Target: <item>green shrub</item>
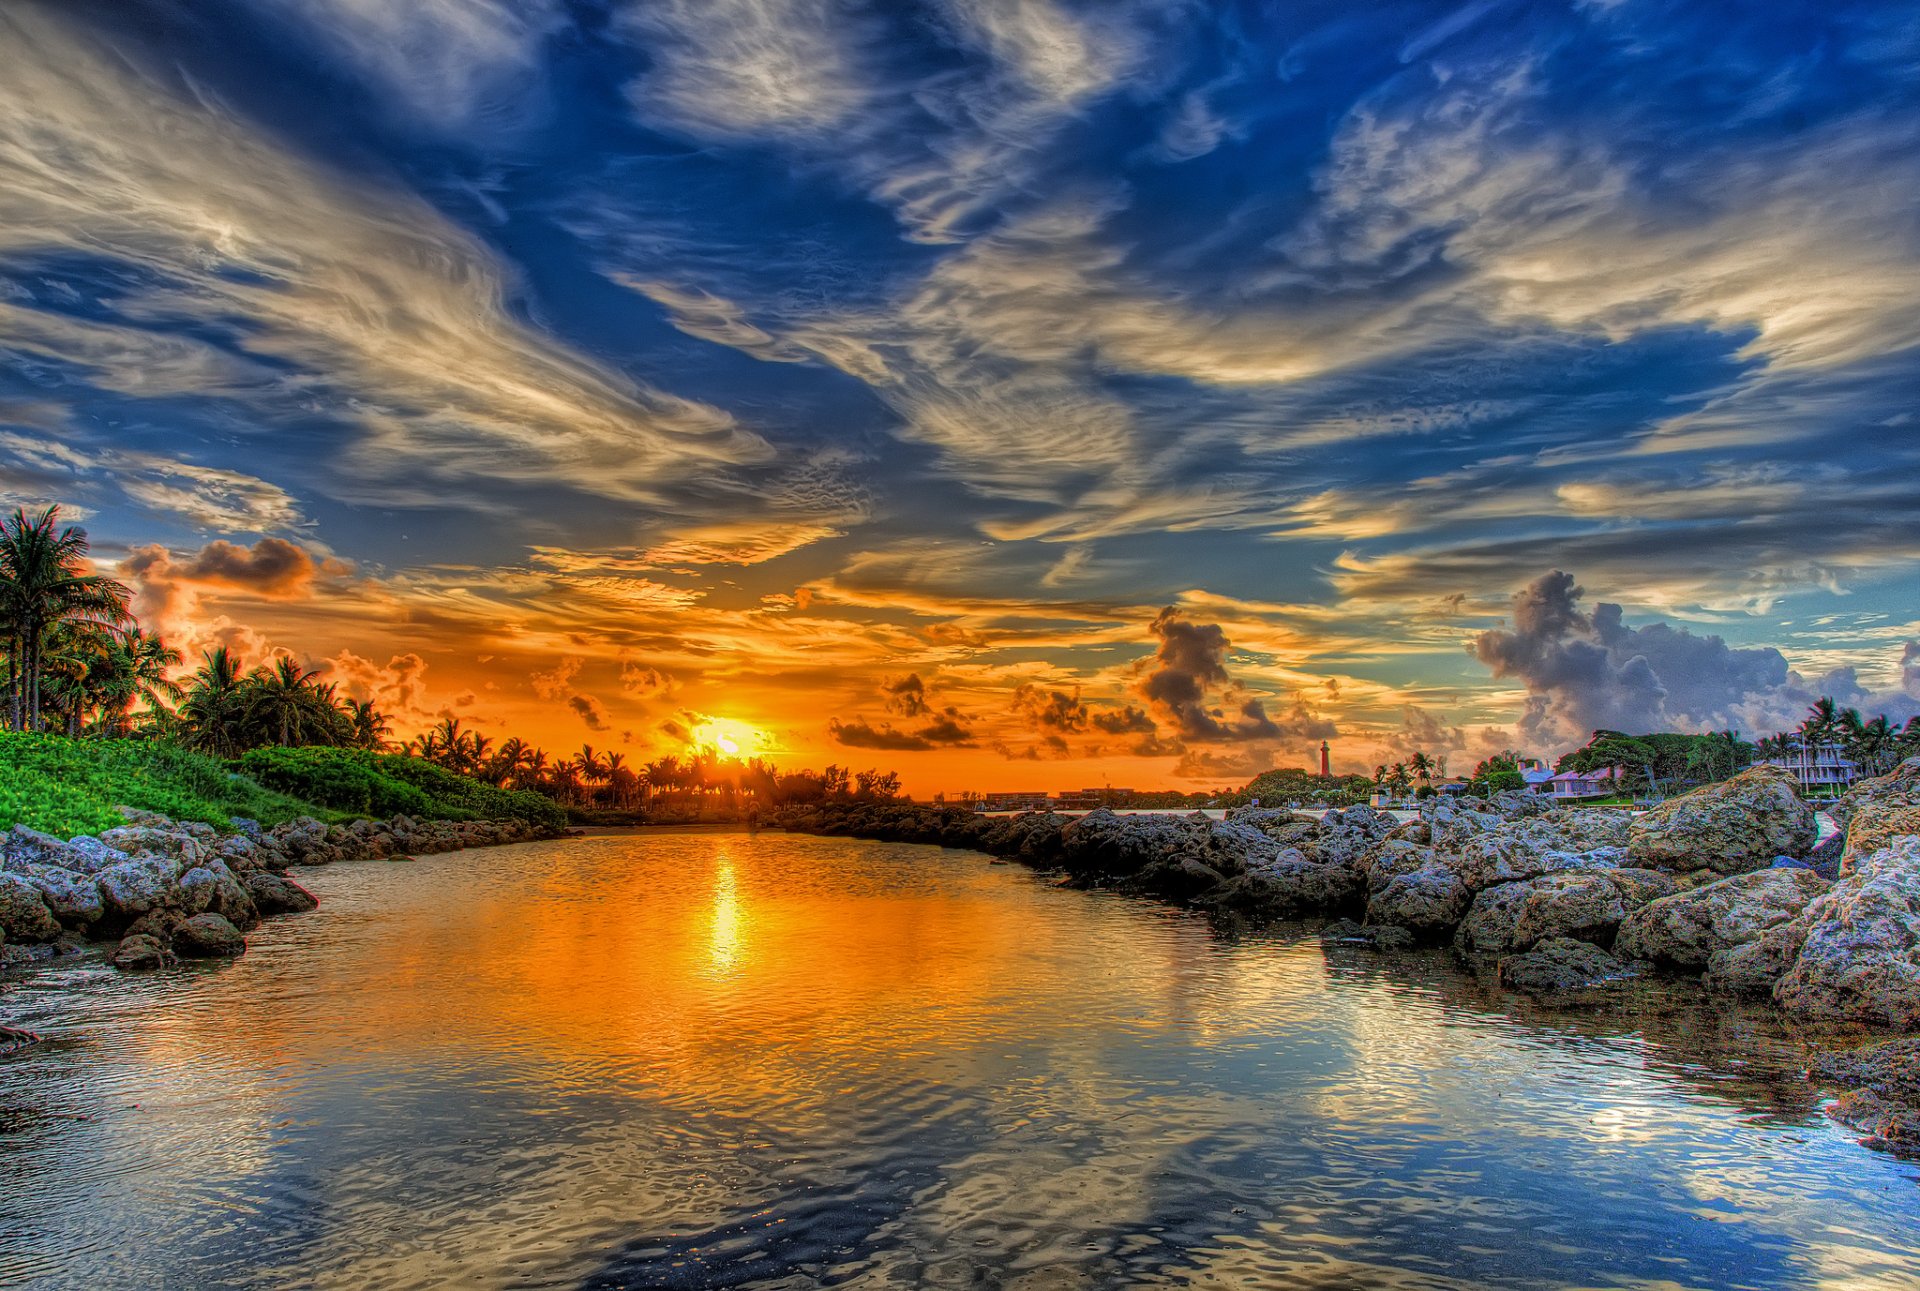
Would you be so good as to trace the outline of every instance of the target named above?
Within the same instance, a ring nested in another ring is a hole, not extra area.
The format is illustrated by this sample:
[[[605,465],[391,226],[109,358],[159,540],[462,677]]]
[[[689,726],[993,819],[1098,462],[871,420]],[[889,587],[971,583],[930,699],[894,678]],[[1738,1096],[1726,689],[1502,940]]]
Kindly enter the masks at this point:
[[[565,822],[564,814],[552,801],[533,793],[501,790],[416,758],[348,749],[314,747],[257,749],[244,754],[237,765],[258,783],[341,812],[380,817],[404,814],[421,819],[518,819],[555,828]]]
[[[0,830],[21,824],[65,837],[94,832],[124,823],[116,808],[123,805],[226,828],[234,816],[256,819],[269,826],[302,814],[340,820],[342,814],[267,788],[216,760],[155,741],[74,739],[53,735],[0,732]]]

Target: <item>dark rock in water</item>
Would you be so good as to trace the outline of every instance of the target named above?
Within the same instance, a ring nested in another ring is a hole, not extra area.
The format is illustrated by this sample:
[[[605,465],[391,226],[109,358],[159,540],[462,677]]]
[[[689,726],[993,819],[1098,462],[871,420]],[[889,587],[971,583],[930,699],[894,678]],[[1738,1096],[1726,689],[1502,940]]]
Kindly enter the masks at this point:
[[[96,876],[101,891],[108,922],[122,927],[154,909],[175,905],[178,899],[175,883],[177,873],[174,862],[163,856],[147,854],[102,870]]]
[[[1635,971],[1629,964],[1588,943],[1566,938],[1552,938],[1540,942],[1531,951],[1499,960],[1498,971],[1499,983],[1507,989],[1531,994],[1566,994],[1602,988],[1635,976]]]
[[[1920,1038],[1903,1038],[1815,1057],[1810,1074],[1820,1079],[1852,1087],[1827,1110],[1831,1117],[1864,1133],[1869,1145],[1909,1155],[1920,1155]]]
[[[1364,884],[1350,867],[1312,862],[1299,849],[1289,848],[1249,865],[1246,874],[1231,883],[1222,901],[1243,913],[1262,919],[1281,919],[1358,907]]]
[[[1777,855],[1801,855],[1812,849],[1818,838],[1818,819],[1812,807],[1801,797],[1796,780],[1782,769],[1763,765],[1746,770],[1726,781],[1697,789],[1653,808],[1631,823],[1629,849],[1635,865],[1683,871],[1706,867],[1729,875],[1767,867]]]
[[[60,925],[39,888],[26,877],[20,874],[0,872],[0,930],[13,942],[47,942],[60,933]]]
[[[1321,940],[1327,944],[1360,946],[1378,952],[1388,952],[1410,949],[1416,945],[1416,937],[1408,929],[1392,925],[1366,925],[1343,919],[1328,924],[1321,930]]]
[[[1528,881],[1513,932],[1514,943],[1522,948],[1561,937],[1611,946],[1617,930],[1630,913],[1675,890],[1672,878],[1655,871],[1613,868],[1548,874]]]
[[[83,928],[100,920],[104,913],[103,901],[97,881],[91,877],[71,870],[30,864],[22,875],[39,890],[49,909],[62,924],[70,928]]]
[[[151,935],[136,933],[123,938],[114,952],[111,962],[118,968],[131,971],[160,968],[175,963],[176,957],[168,946]]]
[[[245,887],[259,913],[266,916],[311,911],[319,905],[318,898],[299,884],[280,875],[260,871],[249,874],[245,880]]]
[[[1856,863],[1853,871],[1811,902],[1794,922],[1803,939],[1796,959],[1774,987],[1774,1000],[1793,1014],[1823,1020],[1862,1022],[1905,1030],[1920,1029],[1920,838],[1906,837]]]
[[[1437,863],[1410,873],[1396,876],[1368,901],[1366,923],[1395,925],[1408,929],[1417,936],[1437,938],[1451,932],[1464,916],[1472,900],[1472,894],[1458,875]]]
[[[175,952],[184,958],[218,958],[239,956],[245,949],[244,936],[227,919],[215,913],[203,913],[186,918],[174,932],[173,945]]]

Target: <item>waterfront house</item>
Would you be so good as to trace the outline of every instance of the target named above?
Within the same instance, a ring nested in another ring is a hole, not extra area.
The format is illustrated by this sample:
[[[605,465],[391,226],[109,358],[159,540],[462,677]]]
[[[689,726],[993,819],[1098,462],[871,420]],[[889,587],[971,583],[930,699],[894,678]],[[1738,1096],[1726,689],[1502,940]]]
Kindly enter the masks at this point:
[[[1621,783],[1624,778],[1624,768],[1608,767],[1590,771],[1567,771],[1552,776],[1548,783],[1548,790],[1556,800],[1570,801],[1611,796],[1621,792]]]
[[[1824,742],[1795,748],[1782,756],[1763,760],[1760,764],[1779,767],[1794,775],[1804,792],[1818,789],[1838,793],[1860,777],[1859,766],[1844,755],[1842,747],[1838,743]]]

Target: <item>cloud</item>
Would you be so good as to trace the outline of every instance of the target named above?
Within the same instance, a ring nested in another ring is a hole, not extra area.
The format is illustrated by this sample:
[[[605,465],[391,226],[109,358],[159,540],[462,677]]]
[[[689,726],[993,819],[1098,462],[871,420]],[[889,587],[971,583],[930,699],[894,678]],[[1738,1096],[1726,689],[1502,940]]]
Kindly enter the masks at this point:
[[[574,693],[567,698],[567,705],[591,731],[605,731],[611,727],[605,704],[595,696],[581,693]]]
[[[534,692],[540,699],[550,701],[558,699],[567,694],[572,688],[574,680],[584,666],[584,660],[576,655],[561,658],[550,671],[535,671],[528,674],[528,681]]]
[[[1620,605],[1600,602],[1590,615],[1578,606],[1584,591],[1569,573],[1553,570],[1514,594],[1511,627],[1484,631],[1470,645],[1471,653],[1499,678],[1523,682],[1528,698],[1517,729],[1524,738],[1552,752],[1583,742],[1594,729],[1616,729],[1635,734],[1666,730],[1699,731],[1734,729],[1751,736],[1793,727],[1815,699],[1828,694],[1840,702],[1905,716],[1904,694],[1875,696],[1860,686],[1850,668],[1810,681],[1791,669],[1783,653],[1772,647],[1733,648],[1717,635],[1700,635],[1659,622],[1636,628],[1625,624]]]
[[[733,564],[756,565],[843,534],[840,528],[821,524],[751,521],[741,521],[695,526],[647,549],[640,558],[650,568],[669,568],[681,565]]]
[[[1138,689],[1160,719],[1168,723],[1179,739],[1200,742],[1237,742],[1281,739],[1284,732],[1268,717],[1260,700],[1251,696],[1234,702],[1235,714],[1227,717],[1219,707],[1209,706],[1215,692],[1231,693],[1236,689],[1224,663],[1229,642],[1218,624],[1197,624],[1184,619],[1170,606],[1155,618],[1150,630],[1160,643],[1154,658],[1155,666],[1140,679]]]
[[[542,80],[541,45],[562,14],[560,0],[411,0],[397,5],[380,0],[249,0],[253,7],[279,20],[296,25],[401,108],[395,119],[441,132],[464,132],[481,123],[495,133],[526,124],[528,99]]]
[[[888,678],[882,681],[880,688],[884,706],[890,712],[908,718],[917,718],[932,711],[927,698],[927,685],[916,672],[905,676]]]
[[[828,730],[834,742],[847,747],[892,751],[926,751],[939,747],[964,747],[972,745],[973,733],[955,709],[949,708],[932,721],[911,732],[898,730],[890,722],[876,726],[862,719],[846,721],[836,718],[830,720]]]
[[[111,262],[125,285],[92,330],[111,332],[130,352],[212,335],[253,363],[246,371],[207,369],[193,382],[194,393],[284,415],[315,403],[351,424],[356,437],[330,466],[333,490],[359,498],[418,497],[420,481],[544,482],[623,501],[658,501],[662,481],[687,468],[715,470],[768,459],[770,448],[724,412],[638,384],[573,352],[516,318],[509,302],[515,284],[490,250],[416,197],[326,171],[244,124],[210,98],[193,99],[92,43],[41,8],[15,6],[0,15],[0,257],[15,263],[79,255]],[[102,379],[143,365],[78,351],[66,354]],[[44,308],[32,311],[43,324],[78,325]]]
[[[393,655],[385,665],[379,665],[347,649],[323,661],[321,668],[325,680],[335,683],[346,697],[371,702],[399,729],[419,729],[432,721],[436,711],[428,698],[425,677],[428,665],[417,652]]]

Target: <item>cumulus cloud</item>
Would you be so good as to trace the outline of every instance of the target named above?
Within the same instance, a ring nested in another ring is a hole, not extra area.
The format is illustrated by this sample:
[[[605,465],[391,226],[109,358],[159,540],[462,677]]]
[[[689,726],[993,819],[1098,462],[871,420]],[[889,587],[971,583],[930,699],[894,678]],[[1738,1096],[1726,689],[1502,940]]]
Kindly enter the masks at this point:
[[[347,650],[343,651],[323,661],[320,670],[326,680],[336,684],[344,696],[373,703],[399,729],[414,729],[425,726],[433,719],[434,709],[428,698],[425,677],[428,665],[419,654],[411,652],[392,656],[384,666]]]
[[[1150,630],[1159,641],[1152,668],[1138,682],[1138,691],[1179,739],[1205,743],[1280,740],[1285,732],[1268,717],[1263,703],[1254,696],[1241,697],[1225,665],[1229,641],[1220,625],[1192,623],[1170,606],[1155,618]],[[1214,701],[1215,694],[1227,695],[1231,716]]]
[[[884,707],[890,712],[908,718],[917,718],[931,711],[928,701],[926,683],[916,672],[903,676],[884,679],[880,686]]]
[[[585,660],[575,655],[561,658],[550,670],[530,672],[527,679],[534,692],[541,699],[550,701],[559,699],[571,690],[574,680],[584,666]]]
[[[1583,742],[1594,729],[1616,729],[1636,734],[1664,730],[1699,731],[1734,729],[1751,736],[1793,727],[1820,695],[1904,718],[1903,694],[1876,696],[1861,686],[1850,668],[1809,681],[1793,670],[1778,648],[1730,646],[1724,639],[1657,622],[1639,628],[1626,625],[1620,605],[1600,602],[1589,615],[1579,604],[1584,591],[1570,574],[1555,570],[1538,578],[1514,595],[1510,627],[1484,631],[1470,643],[1470,651],[1499,678],[1521,681],[1528,693],[1518,730],[1525,739],[1552,752]]]
[[[192,614],[203,592],[227,590],[262,600],[299,600],[311,597],[316,580],[342,578],[352,573],[349,566],[331,557],[317,557],[293,543],[277,538],[264,538],[247,548],[220,539],[194,552],[178,555],[155,543],[136,547],[116,566],[116,573],[134,592],[133,607],[137,615],[177,631]]]
[[[834,742],[847,747],[894,751],[926,751],[941,747],[967,747],[973,743],[973,732],[956,709],[949,707],[928,722],[911,731],[898,730],[892,723],[873,724],[863,719],[846,720],[830,719],[828,730]]]

